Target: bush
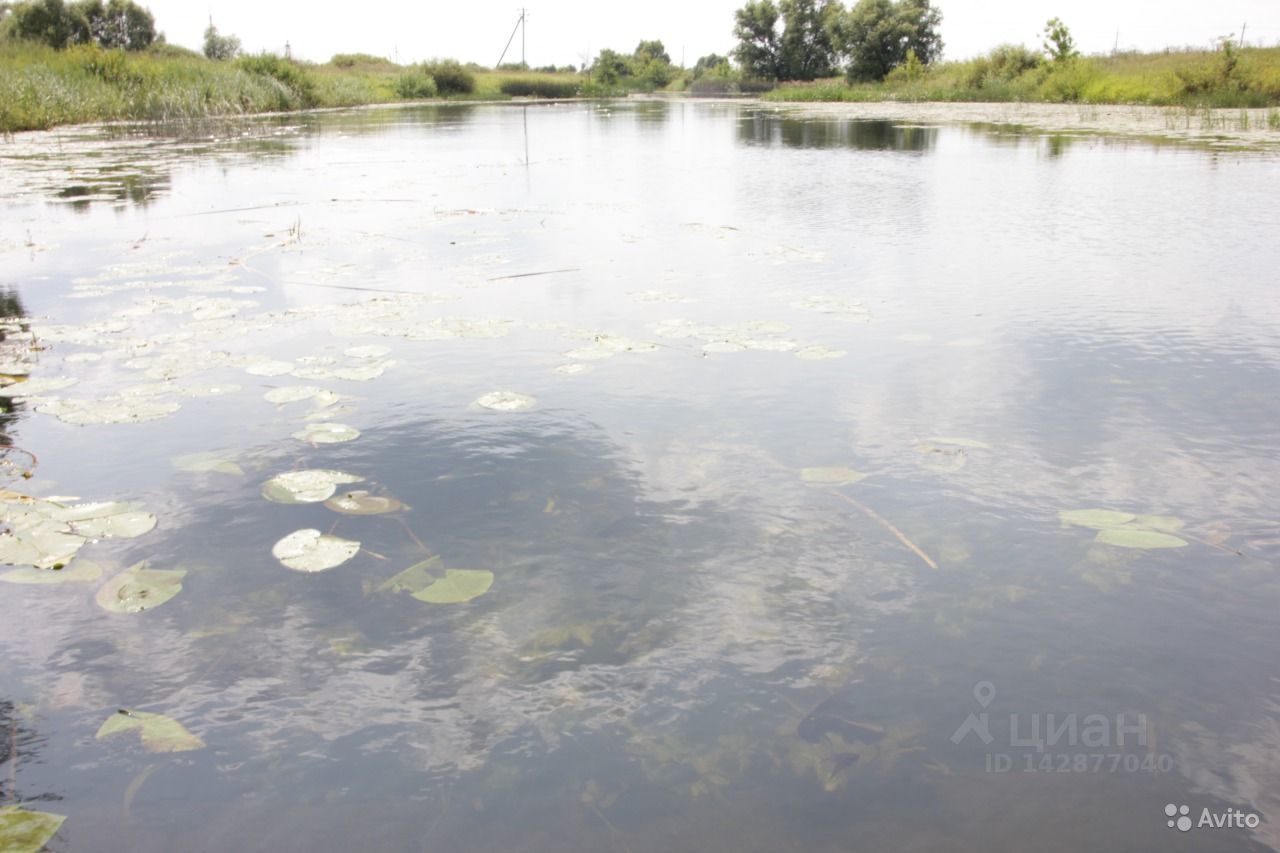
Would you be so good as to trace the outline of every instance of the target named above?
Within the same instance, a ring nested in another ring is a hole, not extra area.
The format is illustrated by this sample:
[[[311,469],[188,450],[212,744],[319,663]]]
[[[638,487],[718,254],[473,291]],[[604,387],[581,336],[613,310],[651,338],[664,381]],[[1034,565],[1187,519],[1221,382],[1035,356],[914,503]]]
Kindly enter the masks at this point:
[[[475,88],[475,77],[473,73],[456,60],[435,60],[415,66],[416,70],[429,76],[433,79],[438,92],[442,95],[461,94],[471,94]]]
[[[352,68],[358,65],[367,66],[390,66],[394,65],[388,59],[363,53],[353,53],[349,54],[335,54],[328,64],[338,68]]]
[[[531,78],[512,78],[503,81],[500,86],[501,92],[512,97],[532,97],[553,99],[572,98],[579,94],[581,87],[577,81],[565,81]]]
[[[403,99],[421,99],[437,97],[438,89],[436,82],[431,76],[423,72],[418,68],[413,68],[399,75],[394,84],[394,90],[397,96]]]
[[[291,95],[299,102],[293,105],[287,97],[281,100],[280,107],[286,109],[296,106],[307,107],[315,106],[318,101],[315,82],[307,71],[296,62],[268,53],[240,57],[236,62],[237,67],[249,73],[266,77],[276,81],[288,91],[281,95]]]

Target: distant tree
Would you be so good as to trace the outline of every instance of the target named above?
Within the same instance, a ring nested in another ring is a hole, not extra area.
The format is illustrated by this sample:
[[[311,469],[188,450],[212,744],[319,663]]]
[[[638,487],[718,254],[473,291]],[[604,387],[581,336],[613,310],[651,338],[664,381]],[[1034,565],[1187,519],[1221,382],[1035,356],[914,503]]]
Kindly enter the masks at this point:
[[[860,0],[835,26],[835,37],[840,50],[849,60],[847,72],[850,80],[882,80],[894,68],[905,63],[912,52],[920,64],[928,65],[940,58],[944,46],[940,35],[941,13],[926,0]]]
[[[204,55],[211,60],[224,61],[234,59],[241,51],[241,43],[237,36],[231,35],[221,35],[211,21],[209,27],[204,31],[203,48]]]
[[[784,25],[781,42],[784,77],[795,80],[809,80],[832,75],[839,59],[833,38],[833,33],[844,8],[833,0],[781,0],[780,10]]]
[[[1059,18],[1055,17],[1046,22],[1043,32],[1043,50],[1052,62],[1060,64],[1075,59],[1078,55],[1074,40],[1068,28]]]
[[[771,0],[753,0],[735,13],[735,36],[740,42],[732,53],[749,76],[770,79],[810,80],[833,73],[838,57],[834,34],[842,13],[842,5],[834,0],[781,0],[777,5]]]
[[[69,4],[59,0],[36,0],[14,5],[10,14],[12,19],[7,28],[13,37],[42,43],[58,49],[74,44],[88,43],[107,48],[121,48],[129,50],[141,50],[151,45],[157,38],[153,16],[148,10],[128,0],[110,0],[105,5],[99,0],[82,0]]]
[[[631,66],[626,57],[610,49],[602,49],[591,66],[590,73],[593,80],[607,86],[615,86],[621,77],[631,76]]]
[[[65,48],[72,42],[74,34],[74,24],[72,15],[63,0],[34,0],[34,2],[18,3],[12,7],[10,27],[9,31],[13,38],[40,43],[59,49]]]
[[[68,7],[75,21],[87,27],[87,39],[79,37],[78,41],[90,41],[104,48],[120,48],[128,50],[143,50],[156,41],[155,21],[149,10],[129,0],[111,0],[104,6],[101,0],[80,0]]]
[[[695,80],[707,75],[725,76],[732,71],[728,58],[714,53],[698,58],[692,70],[692,76]]]
[[[732,54],[748,76],[767,79],[780,79],[785,71],[782,55],[781,35],[778,30],[780,11],[772,0],[749,0],[745,6],[735,12],[734,36],[739,40]]]
[[[652,88],[660,88],[667,85],[674,75],[674,70],[669,56],[661,40],[650,40],[639,43],[630,60],[631,73]]]

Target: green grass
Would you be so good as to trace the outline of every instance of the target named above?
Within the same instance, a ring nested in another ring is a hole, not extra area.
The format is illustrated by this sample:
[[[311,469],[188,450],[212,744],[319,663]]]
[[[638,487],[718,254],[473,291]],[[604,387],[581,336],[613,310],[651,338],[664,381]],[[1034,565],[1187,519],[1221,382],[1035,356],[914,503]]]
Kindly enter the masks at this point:
[[[1280,106],[1280,48],[1246,48],[1228,51],[1174,51],[1155,53],[1125,53],[1112,56],[1083,58],[1059,67],[1043,62],[1028,68],[1001,64],[999,50],[973,60],[937,64],[911,80],[904,74],[893,73],[883,83],[849,84],[840,79],[785,85],[764,97],[775,101],[953,101],[1130,104],[1243,108]]]
[[[337,107],[420,99],[431,94],[433,85],[413,78],[424,66],[402,67],[381,58],[357,54],[339,55],[326,64],[300,63],[268,55],[250,56],[227,62],[215,62],[189,51],[168,46],[134,54],[82,46],[63,51],[24,43],[0,42],[0,132],[9,133],[75,123],[115,120],[167,121],[322,107]],[[460,99],[506,99],[523,92],[521,80],[539,97],[568,97],[579,92],[580,76],[573,74],[533,74],[518,72],[490,72],[472,69],[476,84],[471,92],[454,96]]]

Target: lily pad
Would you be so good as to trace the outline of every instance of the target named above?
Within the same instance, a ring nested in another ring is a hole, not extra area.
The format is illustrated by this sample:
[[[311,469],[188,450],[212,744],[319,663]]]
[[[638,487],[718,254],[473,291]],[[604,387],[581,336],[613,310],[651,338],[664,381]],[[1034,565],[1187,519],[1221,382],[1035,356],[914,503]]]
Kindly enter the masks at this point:
[[[493,584],[494,576],[491,571],[470,569],[446,569],[444,578],[435,581],[424,589],[413,593],[413,597],[424,602],[438,604],[465,603],[485,594]]]
[[[41,378],[29,379],[23,382],[18,382],[0,388],[0,397],[21,397],[38,395],[66,388],[77,383],[77,379],[70,377],[57,377],[55,378]]]
[[[1155,549],[1185,547],[1188,543],[1180,538],[1166,533],[1134,527],[1122,526],[1101,530],[1095,538],[1097,542],[1123,548],[1142,549]]]
[[[1058,515],[1064,525],[1072,525],[1102,530],[1126,524],[1136,519],[1136,514],[1104,509],[1084,509],[1082,510],[1059,511]]]
[[[76,559],[67,567],[60,569],[41,569],[29,567],[17,568],[0,575],[0,582],[21,584],[42,585],[66,583],[95,582],[103,572],[102,566],[92,560]]]
[[[495,411],[512,412],[529,410],[536,405],[536,399],[531,396],[519,393],[506,391],[497,391],[483,395],[475,401],[478,406]]]
[[[251,375],[267,377],[279,376],[289,373],[295,369],[295,364],[291,362],[278,360],[266,360],[251,364],[245,368],[245,372]]]
[[[264,483],[261,492],[266,499],[283,504],[314,503],[323,502],[335,494],[338,485],[361,482],[363,478],[344,472],[326,469],[307,469],[279,474]]]
[[[320,387],[312,385],[303,385],[299,386],[284,386],[271,389],[264,393],[264,400],[276,404],[283,404],[311,399],[324,391]]]
[[[281,539],[272,548],[272,555],[288,568],[304,572],[317,572],[332,569],[353,557],[360,550],[360,542],[324,534],[315,528],[296,530]]]
[[[394,576],[376,588],[376,592],[399,592],[406,591],[412,593],[419,592],[432,584],[436,579],[431,570],[439,567],[442,559],[436,555],[413,565]]]
[[[179,752],[197,750],[207,746],[203,740],[189,731],[181,723],[165,715],[121,709],[107,718],[100,727],[96,735],[97,740],[126,732],[139,731],[142,745],[147,751],[158,753]]]
[[[63,815],[33,811],[10,805],[0,807],[0,849],[6,853],[37,853],[44,848],[57,832],[66,819]]]
[[[234,476],[244,476],[244,471],[236,462],[225,456],[213,453],[196,453],[177,457],[172,460],[174,465],[180,470],[190,473],[219,473]]]
[[[1145,515],[1139,515],[1131,522],[1135,526],[1170,533],[1175,533],[1183,528],[1184,523],[1180,518],[1169,516]]]
[[[802,469],[801,474],[803,480],[808,484],[818,486],[840,486],[854,484],[866,478],[867,474],[844,467],[814,467]]]
[[[353,491],[334,496],[325,501],[325,506],[337,512],[352,515],[373,515],[393,512],[403,509],[404,505],[394,498],[372,495],[366,491]]]
[[[327,444],[342,443],[354,440],[361,434],[359,430],[346,424],[326,422],[309,424],[301,430],[292,434],[294,438],[314,444]]]
[[[111,515],[91,518],[72,523],[72,530],[79,535],[89,538],[133,538],[143,535],[156,527],[157,519],[153,514],[142,511],[131,511]]]
[[[828,360],[843,357],[848,354],[846,350],[834,349],[829,348],[823,345],[810,345],[795,351],[795,357],[805,360]]]
[[[589,372],[594,368],[591,365],[579,363],[570,363],[554,367],[554,372],[561,375],[577,375]]]
[[[176,596],[182,589],[182,580],[187,573],[185,569],[161,570],[147,568],[148,563],[143,561],[107,581],[98,591],[95,597],[96,602],[106,610],[117,613],[135,613],[156,608]]]
[[[383,345],[364,345],[350,347],[344,350],[344,355],[357,359],[377,359],[385,357],[391,353],[391,348]]]

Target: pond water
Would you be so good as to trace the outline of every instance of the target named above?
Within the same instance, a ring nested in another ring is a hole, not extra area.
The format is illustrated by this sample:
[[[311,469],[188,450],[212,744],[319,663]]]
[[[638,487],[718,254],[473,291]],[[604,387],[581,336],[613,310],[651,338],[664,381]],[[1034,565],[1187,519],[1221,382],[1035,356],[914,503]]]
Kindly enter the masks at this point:
[[[50,851],[375,850],[435,851],[1240,850],[1280,849],[1280,300],[1280,201],[1274,156],[979,127],[807,119],[745,105],[654,102],[375,109],[154,131],[75,130],[0,144],[0,285],[5,289],[4,410],[5,540],[31,541],[30,515],[81,502],[126,501],[137,529],[55,523],[73,544],[62,584],[0,583],[0,784],[4,802],[65,816]],[[268,479],[307,468],[349,473],[334,489],[384,498],[365,516],[263,498]],[[324,572],[291,571],[272,548],[300,528],[360,543],[356,554]],[[185,570],[177,596],[110,613],[115,576],[144,559],[152,570]],[[1169,829],[1165,804],[1258,815],[1258,827]],[[474,585],[459,604],[414,597],[451,568]],[[141,712],[171,717],[186,729],[140,738]],[[434,555],[414,582],[387,581]]]

